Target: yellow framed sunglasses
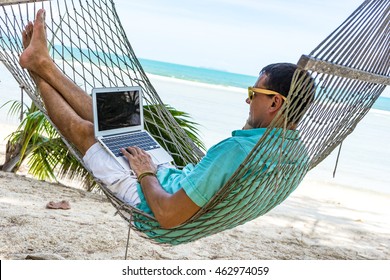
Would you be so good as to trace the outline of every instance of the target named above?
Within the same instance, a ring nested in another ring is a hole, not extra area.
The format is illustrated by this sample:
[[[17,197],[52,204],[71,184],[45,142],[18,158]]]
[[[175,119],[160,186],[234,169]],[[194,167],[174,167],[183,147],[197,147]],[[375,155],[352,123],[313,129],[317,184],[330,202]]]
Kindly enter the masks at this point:
[[[286,101],[287,99],[286,97],[275,91],[265,89],[250,87],[248,87],[248,97],[251,102],[253,98],[255,93],[258,93],[268,95],[280,95],[283,100]]]

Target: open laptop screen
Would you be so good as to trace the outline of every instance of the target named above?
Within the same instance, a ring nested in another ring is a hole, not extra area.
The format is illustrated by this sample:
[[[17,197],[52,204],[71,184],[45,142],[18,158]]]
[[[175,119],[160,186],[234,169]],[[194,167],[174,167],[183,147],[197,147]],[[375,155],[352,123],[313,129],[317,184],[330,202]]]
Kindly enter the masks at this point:
[[[98,92],[96,96],[96,105],[98,121],[98,130],[101,131],[131,127],[141,125],[140,93],[138,89],[133,91],[126,91],[120,92],[116,91],[112,92]]]

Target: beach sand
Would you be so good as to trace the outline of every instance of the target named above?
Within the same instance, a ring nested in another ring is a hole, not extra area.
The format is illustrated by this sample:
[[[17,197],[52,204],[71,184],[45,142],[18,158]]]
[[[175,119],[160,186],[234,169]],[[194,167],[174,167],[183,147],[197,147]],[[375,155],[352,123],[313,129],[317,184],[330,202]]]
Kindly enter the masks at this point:
[[[390,114],[374,111],[369,113],[356,130],[344,143],[336,178],[331,178],[336,157],[334,153],[321,164],[309,173],[295,192],[283,203],[264,216],[233,229],[187,244],[176,246],[161,246],[141,237],[132,231],[128,259],[314,259],[318,260],[331,259],[375,259],[390,259],[390,172],[390,151],[385,149],[390,139],[387,129],[390,124]],[[87,260],[124,258],[127,236],[127,225],[119,216],[115,216],[115,210],[104,197],[78,189],[36,180],[24,175],[0,172],[0,259],[78,259]],[[247,116],[247,106],[244,101],[246,90],[215,87],[151,76],[152,81],[163,100],[179,109],[190,113],[201,126],[201,135],[207,147],[230,135],[231,130],[241,128]],[[0,163],[4,160],[5,144],[4,137],[14,129],[14,124],[2,123],[0,134]],[[45,207],[48,201],[69,200],[71,210],[52,210]]]

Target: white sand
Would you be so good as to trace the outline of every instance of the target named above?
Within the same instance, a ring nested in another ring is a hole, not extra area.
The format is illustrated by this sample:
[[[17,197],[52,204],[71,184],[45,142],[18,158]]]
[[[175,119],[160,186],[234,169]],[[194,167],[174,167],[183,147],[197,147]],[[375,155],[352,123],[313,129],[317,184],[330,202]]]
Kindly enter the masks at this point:
[[[129,258],[134,259],[390,259],[390,180],[388,176],[390,169],[390,151],[385,148],[390,139],[387,129],[390,124],[390,114],[374,113],[369,114],[345,143],[336,179],[331,178],[335,156],[333,155],[314,170],[310,172],[301,185],[285,202],[266,215],[237,228],[187,244],[173,247],[157,245],[132,233]],[[119,216],[114,216],[115,210],[103,197],[75,189],[39,181],[22,176],[0,172],[0,259],[25,259],[28,255],[36,258],[95,259],[124,259],[127,230],[125,222]],[[152,77],[152,81],[164,101],[191,114],[202,126],[202,136],[208,146],[230,135],[230,131],[241,127],[247,117],[247,106],[244,101],[246,91],[219,87],[207,87],[203,85],[185,82],[174,82],[167,78]],[[66,211],[45,209],[46,203],[52,200],[58,201],[63,199],[69,200],[72,208]],[[4,137],[15,127],[2,124],[0,134],[0,162],[3,162],[5,147]]]

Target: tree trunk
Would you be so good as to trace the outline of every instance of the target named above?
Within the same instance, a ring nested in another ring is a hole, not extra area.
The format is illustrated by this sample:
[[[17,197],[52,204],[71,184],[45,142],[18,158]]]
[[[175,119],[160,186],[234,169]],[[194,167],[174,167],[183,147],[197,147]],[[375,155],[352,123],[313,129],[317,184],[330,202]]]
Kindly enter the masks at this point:
[[[19,169],[21,161],[21,151],[22,145],[18,143],[16,144],[11,144],[9,140],[6,146],[6,151],[5,162],[4,164],[0,166],[1,170],[7,172],[13,172],[15,173]]]

